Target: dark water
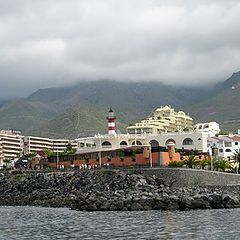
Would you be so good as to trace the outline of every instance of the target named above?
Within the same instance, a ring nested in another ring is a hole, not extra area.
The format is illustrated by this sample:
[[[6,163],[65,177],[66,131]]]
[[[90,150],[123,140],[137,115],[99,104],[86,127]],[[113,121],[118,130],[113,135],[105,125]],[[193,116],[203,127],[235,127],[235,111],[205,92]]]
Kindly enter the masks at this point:
[[[130,212],[81,212],[60,208],[61,209],[30,207],[0,207],[0,239],[8,240],[13,239],[107,239],[185,239],[240,239],[240,209],[222,210],[198,210],[181,212],[179,211],[162,211]]]

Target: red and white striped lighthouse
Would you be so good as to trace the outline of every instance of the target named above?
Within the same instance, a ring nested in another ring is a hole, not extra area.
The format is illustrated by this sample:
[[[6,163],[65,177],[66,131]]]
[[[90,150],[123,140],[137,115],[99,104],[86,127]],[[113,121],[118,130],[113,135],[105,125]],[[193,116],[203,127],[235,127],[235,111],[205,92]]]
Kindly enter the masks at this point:
[[[116,117],[114,116],[114,112],[110,107],[110,111],[109,109],[107,120],[108,120],[108,133],[109,135],[116,134],[116,130],[115,121]]]

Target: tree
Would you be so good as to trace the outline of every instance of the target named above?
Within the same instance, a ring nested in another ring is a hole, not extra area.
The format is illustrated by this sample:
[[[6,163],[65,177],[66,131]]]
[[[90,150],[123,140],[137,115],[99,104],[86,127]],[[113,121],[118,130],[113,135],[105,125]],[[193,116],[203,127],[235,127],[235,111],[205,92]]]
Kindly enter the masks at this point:
[[[11,161],[10,159],[5,159],[3,160],[4,166],[3,165],[4,169],[7,169],[11,167],[10,165]]]
[[[229,133],[229,132],[225,130],[221,130],[217,135],[216,133],[216,136],[223,135],[228,135]]]
[[[239,169],[240,159],[240,151],[236,150],[235,149],[234,157],[236,168],[236,172],[239,173]]]
[[[189,168],[193,168],[193,166],[196,166],[199,162],[195,157],[193,154],[190,154],[186,160],[184,160],[184,164]]]
[[[231,164],[228,160],[222,159],[215,159],[213,163],[215,169],[219,171],[220,170],[224,172],[227,170],[231,170],[232,172],[232,168],[233,169]]]
[[[202,159],[204,160],[199,161],[199,165],[200,165],[202,169],[205,169],[206,166],[210,166],[211,164],[211,160],[207,159]]]
[[[75,148],[74,150],[73,148],[70,142],[69,142],[67,146],[66,145],[66,150],[65,148],[64,154],[68,154],[66,155],[72,154],[76,152]]]

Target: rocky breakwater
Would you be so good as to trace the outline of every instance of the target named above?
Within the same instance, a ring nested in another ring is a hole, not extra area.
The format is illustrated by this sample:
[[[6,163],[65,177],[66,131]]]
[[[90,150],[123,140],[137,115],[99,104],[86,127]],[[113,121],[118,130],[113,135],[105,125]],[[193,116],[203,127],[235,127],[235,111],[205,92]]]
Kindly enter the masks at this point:
[[[240,186],[229,187],[218,186],[186,187],[176,188],[166,185],[163,180],[153,175],[145,177],[140,173],[112,171],[81,171],[83,172],[69,173],[0,173],[0,205],[26,205],[52,207],[67,207],[78,210],[87,211],[125,211],[148,210],[175,210],[198,209],[223,208],[233,208],[240,207]]]

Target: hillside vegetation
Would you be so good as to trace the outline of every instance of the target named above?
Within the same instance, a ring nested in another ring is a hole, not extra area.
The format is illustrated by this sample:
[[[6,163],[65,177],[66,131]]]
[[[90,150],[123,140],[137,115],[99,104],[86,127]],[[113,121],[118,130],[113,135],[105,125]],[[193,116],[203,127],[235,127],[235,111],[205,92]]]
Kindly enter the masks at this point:
[[[128,125],[147,117],[155,108],[165,105],[171,105],[177,110],[183,110],[188,113],[194,118],[196,122],[203,121],[216,121],[220,123],[222,128],[226,130],[235,131],[240,127],[240,112],[239,108],[240,98],[240,73],[238,72],[233,74],[230,78],[210,89],[198,88],[174,87],[155,82],[139,82],[131,83],[106,80],[83,82],[73,86],[55,88],[41,89],[35,92],[25,99],[16,99],[12,101],[4,102],[0,106],[0,129],[20,129],[25,134],[39,135],[43,136],[72,138],[74,137],[92,135],[99,132],[104,134],[107,130],[107,123],[106,119],[108,110],[111,106],[116,112],[118,129],[122,132],[125,132]]]

